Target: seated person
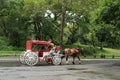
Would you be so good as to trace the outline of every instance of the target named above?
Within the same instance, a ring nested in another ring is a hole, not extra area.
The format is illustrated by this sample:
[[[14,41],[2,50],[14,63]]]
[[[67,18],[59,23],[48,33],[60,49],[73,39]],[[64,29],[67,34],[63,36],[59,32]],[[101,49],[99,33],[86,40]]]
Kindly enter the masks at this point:
[[[54,43],[50,43],[50,45],[48,45],[48,50],[50,50],[54,47]]]

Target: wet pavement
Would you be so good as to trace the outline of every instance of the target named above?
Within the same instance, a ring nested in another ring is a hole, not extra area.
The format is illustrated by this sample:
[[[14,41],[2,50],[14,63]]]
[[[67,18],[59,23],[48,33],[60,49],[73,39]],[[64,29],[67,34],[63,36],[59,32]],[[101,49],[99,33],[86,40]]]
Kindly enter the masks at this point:
[[[120,80],[120,59],[80,59],[82,60],[82,64],[78,64],[78,62],[76,59],[76,64],[74,65],[72,65],[72,59],[68,60],[70,61],[70,64],[68,65],[65,64],[65,60],[63,60],[63,64],[61,65],[56,66],[52,65],[49,65],[44,62],[45,63],[40,63],[40,64],[36,66],[32,66],[22,65],[19,61],[19,59],[15,57],[16,58],[0,58],[0,80]]]

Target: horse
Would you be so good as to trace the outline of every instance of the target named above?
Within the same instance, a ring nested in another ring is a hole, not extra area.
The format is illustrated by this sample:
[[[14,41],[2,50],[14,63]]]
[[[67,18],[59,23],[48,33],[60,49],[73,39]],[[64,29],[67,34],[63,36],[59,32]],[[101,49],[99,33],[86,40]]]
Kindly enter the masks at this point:
[[[69,56],[72,56],[73,58],[72,64],[75,64],[75,57],[77,57],[79,61],[79,64],[81,64],[81,60],[80,59],[81,53],[83,53],[83,48],[66,48],[62,51],[64,52],[61,54],[65,55],[61,57],[61,63],[59,64],[62,64],[62,60],[65,56],[66,60],[66,64],[69,64],[68,60]]]

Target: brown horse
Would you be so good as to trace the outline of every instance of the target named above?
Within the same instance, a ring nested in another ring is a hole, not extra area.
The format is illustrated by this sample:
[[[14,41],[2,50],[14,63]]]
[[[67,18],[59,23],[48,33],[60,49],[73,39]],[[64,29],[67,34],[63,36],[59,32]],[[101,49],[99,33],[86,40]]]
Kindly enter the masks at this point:
[[[75,64],[75,57],[77,57],[79,61],[79,65],[80,63],[81,65],[80,56],[83,51],[83,48],[77,48],[79,49],[73,48],[68,48],[64,49],[63,53],[64,57],[61,57],[61,61],[60,65],[62,62],[62,60],[65,56],[66,58],[66,64],[69,64],[68,60],[69,56],[72,56],[73,58],[73,62],[71,63]]]

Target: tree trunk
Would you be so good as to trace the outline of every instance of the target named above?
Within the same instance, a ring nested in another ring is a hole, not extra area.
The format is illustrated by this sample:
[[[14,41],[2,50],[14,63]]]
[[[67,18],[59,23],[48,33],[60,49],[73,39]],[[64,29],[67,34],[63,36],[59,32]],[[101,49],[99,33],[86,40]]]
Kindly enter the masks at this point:
[[[63,41],[63,35],[64,31],[63,28],[64,30],[65,18],[65,13],[66,9],[65,0],[63,0],[62,12],[61,17],[61,23],[60,36],[60,44],[62,47]]]
[[[101,42],[100,50],[103,50],[103,42]]]

